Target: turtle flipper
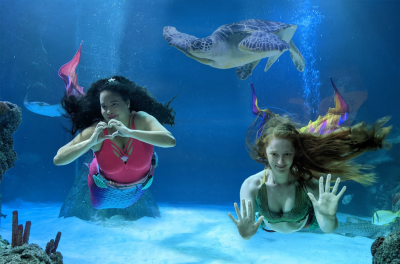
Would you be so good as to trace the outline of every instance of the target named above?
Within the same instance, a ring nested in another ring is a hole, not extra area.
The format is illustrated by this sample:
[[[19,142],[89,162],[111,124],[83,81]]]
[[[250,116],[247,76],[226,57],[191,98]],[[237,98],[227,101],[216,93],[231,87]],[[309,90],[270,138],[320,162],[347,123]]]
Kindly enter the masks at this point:
[[[186,53],[191,45],[192,42],[198,39],[199,38],[194,37],[194,36],[183,33],[177,31],[175,27],[166,26],[163,30],[163,34],[164,38],[168,41],[169,45],[173,46],[182,51]]]
[[[283,52],[289,49],[289,44],[284,41],[274,34],[262,31],[256,30],[249,36],[245,38],[239,43],[238,48],[240,51],[244,51],[258,53],[270,53],[265,56],[272,56],[271,52],[274,53],[279,52]]]
[[[242,80],[246,79],[249,75],[251,75],[253,70],[259,62],[261,60],[257,60],[247,64],[237,67],[236,70],[237,77]]]
[[[200,58],[195,56],[189,52],[189,48],[195,40],[199,39],[195,37],[184,33],[178,32],[175,27],[166,26],[163,30],[163,34],[164,38],[168,41],[169,45],[174,47],[186,54],[189,57],[196,60],[201,63],[208,65],[212,64],[213,61],[209,59],[205,58]]]
[[[283,52],[280,52],[279,54],[272,56],[269,57],[266,65],[264,71],[265,72],[269,69],[276,60],[281,56]]]
[[[289,43],[290,49],[289,48],[290,56],[297,70],[301,72],[304,71],[305,65],[305,61],[303,57],[298,49],[295,45],[291,39]]]

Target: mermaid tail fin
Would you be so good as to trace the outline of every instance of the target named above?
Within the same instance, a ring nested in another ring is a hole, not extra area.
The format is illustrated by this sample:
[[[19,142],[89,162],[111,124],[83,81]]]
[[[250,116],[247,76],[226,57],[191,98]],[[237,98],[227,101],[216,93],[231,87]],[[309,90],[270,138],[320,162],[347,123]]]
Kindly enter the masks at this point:
[[[300,132],[306,132],[322,134],[327,134],[337,129],[340,124],[347,120],[349,111],[347,104],[342,97],[336,87],[331,77],[330,76],[331,83],[335,93],[334,98],[335,104],[335,108],[329,108],[328,113],[323,116],[319,116],[317,120],[313,122],[311,120],[307,126],[300,128]]]
[[[59,69],[58,74],[63,80],[66,88],[67,93],[67,97],[73,95],[77,97],[79,97],[85,94],[83,90],[83,87],[79,86],[77,79],[77,74],[75,70],[79,63],[80,60],[82,41],[78,50],[74,56],[72,60],[65,64]]]

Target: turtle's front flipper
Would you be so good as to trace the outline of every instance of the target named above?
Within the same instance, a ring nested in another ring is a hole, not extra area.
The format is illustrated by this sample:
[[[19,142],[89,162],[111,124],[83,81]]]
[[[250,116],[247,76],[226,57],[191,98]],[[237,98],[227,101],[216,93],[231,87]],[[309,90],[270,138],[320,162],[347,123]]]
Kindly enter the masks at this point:
[[[188,52],[189,47],[193,41],[194,41],[199,38],[177,31],[175,27],[166,26],[163,30],[163,34],[164,38],[168,41],[169,45],[170,45],[180,50],[185,53]]]
[[[242,80],[245,80],[248,76],[252,74],[252,72],[255,67],[259,62],[261,60],[257,60],[247,64],[237,67],[236,70],[237,77]]]
[[[168,41],[169,45],[174,47],[186,54],[189,57],[196,60],[201,63],[208,65],[212,64],[213,61],[209,59],[205,58],[199,58],[193,55],[189,52],[189,48],[192,44],[192,43],[199,38],[177,31],[175,27],[166,26],[163,30],[163,34],[164,38]]]
[[[305,61],[303,57],[298,49],[295,45],[291,39],[289,43],[290,47],[289,52],[290,52],[290,56],[295,66],[300,72],[304,71],[305,65]]]
[[[279,52],[283,52],[289,49],[289,44],[282,40],[277,36],[271,33],[267,33],[263,31],[254,31],[251,35],[243,39],[238,45],[239,50],[246,52],[261,53],[265,53],[265,57],[270,57],[268,56],[274,55]]]
[[[239,50],[244,51],[258,53],[263,53],[264,57],[270,57],[264,70],[265,72],[277,59],[282,53],[290,48],[288,43],[284,41],[277,36],[271,33],[267,33],[263,31],[254,31],[251,35],[245,38],[240,42],[238,46]]]

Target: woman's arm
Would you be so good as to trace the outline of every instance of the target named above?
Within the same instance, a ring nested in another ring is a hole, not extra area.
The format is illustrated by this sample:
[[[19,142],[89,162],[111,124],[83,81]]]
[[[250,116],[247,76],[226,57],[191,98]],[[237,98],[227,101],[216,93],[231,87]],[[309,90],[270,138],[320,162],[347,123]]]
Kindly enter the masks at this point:
[[[59,149],[54,159],[54,165],[66,165],[72,162],[84,154],[89,150],[101,142],[108,137],[113,138],[110,136],[105,136],[99,137],[99,134],[103,131],[101,130],[108,125],[103,122],[99,122],[98,124],[94,124],[84,130],[80,133],[70,142],[64,146]]]
[[[337,196],[336,194],[340,182],[340,178],[337,179],[331,193],[330,188],[331,175],[329,173],[326,180],[325,189],[323,183],[323,177],[320,177],[319,184],[316,184],[314,188],[310,191],[309,196],[313,204],[316,218],[320,227],[322,231],[326,233],[330,233],[334,231],[338,226],[338,221],[336,216],[338,204],[339,200],[345,191],[347,186],[344,186]]]
[[[254,235],[255,235],[259,227],[263,220],[263,216],[262,215],[255,224],[255,197],[258,190],[260,186],[261,182],[259,175],[263,175],[259,173],[246,179],[243,183],[240,190],[240,211],[236,210],[237,205],[235,202],[235,208],[237,215],[238,213],[241,215],[238,215],[239,221],[236,223],[239,233],[244,240],[248,240]]]
[[[336,217],[336,213],[334,216],[325,216],[321,214],[316,210],[314,208],[315,215],[319,226],[321,230],[325,233],[332,233],[337,227],[338,221]],[[314,196],[316,200],[319,200],[319,183],[317,180],[313,180],[313,187],[308,189]]]
[[[172,134],[159,123],[156,118],[142,111],[135,114],[139,117],[135,123],[137,130],[133,130],[129,129],[128,136],[139,140],[152,145],[165,148],[172,147],[176,146],[176,141]]]
[[[338,220],[336,216],[337,215],[331,216],[324,216],[316,212],[316,218],[319,226],[321,230],[325,233],[332,233],[338,226]]]

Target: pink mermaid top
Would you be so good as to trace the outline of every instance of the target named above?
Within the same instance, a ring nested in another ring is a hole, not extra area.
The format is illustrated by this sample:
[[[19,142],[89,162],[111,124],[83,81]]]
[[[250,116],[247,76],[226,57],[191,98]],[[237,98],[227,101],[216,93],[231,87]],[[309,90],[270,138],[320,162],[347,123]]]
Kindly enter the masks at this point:
[[[115,143],[108,139],[104,140],[101,149],[93,154],[96,156],[90,166],[90,175],[97,173],[97,163],[98,163],[101,175],[108,180],[118,183],[131,183],[136,182],[145,177],[150,168],[153,151],[154,146],[133,138],[129,138],[128,142],[123,150],[118,147]],[[131,129],[135,129],[134,120],[136,113],[135,111],[132,118],[132,124]],[[108,135],[107,129],[104,129],[104,134]],[[127,154],[132,150],[131,156]],[[118,153],[119,158],[114,152]]]

